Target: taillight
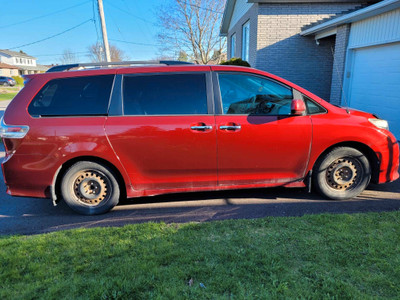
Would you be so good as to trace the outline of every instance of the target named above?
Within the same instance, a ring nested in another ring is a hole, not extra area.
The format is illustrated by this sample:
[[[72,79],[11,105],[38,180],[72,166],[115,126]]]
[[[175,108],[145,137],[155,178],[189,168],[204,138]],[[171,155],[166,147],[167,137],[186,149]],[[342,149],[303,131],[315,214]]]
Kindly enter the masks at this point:
[[[19,125],[9,125],[5,124],[3,118],[1,118],[0,127],[0,137],[3,138],[8,138],[21,139],[25,137],[29,130],[29,126]]]

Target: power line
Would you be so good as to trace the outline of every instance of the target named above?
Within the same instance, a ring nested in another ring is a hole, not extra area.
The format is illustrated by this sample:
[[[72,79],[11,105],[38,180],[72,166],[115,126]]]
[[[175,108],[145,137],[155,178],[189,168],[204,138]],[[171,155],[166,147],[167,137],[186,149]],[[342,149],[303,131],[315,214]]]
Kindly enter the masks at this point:
[[[96,10],[96,3],[95,1],[97,0],[92,0],[93,17],[93,21],[95,28],[96,32],[96,36],[97,40],[96,39],[96,44],[98,44],[101,39],[99,33],[98,26],[97,28],[96,15],[97,17]]]
[[[193,7],[194,7],[204,10],[220,14],[223,14],[223,12],[214,10],[212,9],[206,8],[195,4],[189,3],[185,1],[179,0],[176,1]]]
[[[5,28],[17,25],[22,24],[35,20],[49,16],[60,13],[73,8],[81,6],[91,1],[92,0],[89,0],[76,5],[72,6],[50,13],[32,18],[21,21],[14,23],[1,26],[0,25],[0,29],[3,28]]]
[[[157,47],[161,45],[151,44],[143,43],[133,42],[120,40],[114,39],[109,39],[109,40],[118,42],[131,44],[145,46],[157,46]]]
[[[28,46],[41,42],[45,41],[63,34],[79,27],[87,23],[92,21],[92,19],[89,19],[75,26],[56,34],[45,38],[37,41],[21,45],[9,48],[8,49],[10,50],[18,48],[20,48]]]
[[[61,56],[65,54],[63,53],[61,54],[44,54],[36,55],[32,54],[33,57],[40,57],[49,56],[47,57],[56,56]],[[84,51],[80,52],[69,52],[69,54],[88,54],[91,52],[87,51]]]
[[[147,19],[137,16],[113,4],[108,1],[107,0],[107,4],[114,8],[131,16],[144,22],[157,26],[158,24],[152,22],[147,20]]]
[[[142,30],[140,23],[137,23],[138,28],[139,26],[140,31],[144,32],[147,36],[149,39],[151,34],[151,36],[155,35],[151,32],[153,31],[150,28],[148,22],[143,22],[143,24],[145,27],[146,31]],[[129,5],[128,4],[125,0],[122,0],[128,12],[130,12],[132,15],[132,10],[131,10]],[[143,1],[138,1],[134,4],[136,4],[135,8],[138,9],[139,9],[140,5],[142,2]],[[152,25],[156,25],[157,26],[155,23],[151,23]]]

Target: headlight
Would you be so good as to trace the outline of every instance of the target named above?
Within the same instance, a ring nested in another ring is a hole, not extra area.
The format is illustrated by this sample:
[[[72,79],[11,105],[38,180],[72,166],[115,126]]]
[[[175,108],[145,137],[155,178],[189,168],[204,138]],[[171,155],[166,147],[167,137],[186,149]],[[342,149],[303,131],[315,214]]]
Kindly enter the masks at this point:
[[[373,118],[368,118],[369,122],[370,122],[377,127],[382,129],[389,130],[389,125],[387,121],[385,120]]]

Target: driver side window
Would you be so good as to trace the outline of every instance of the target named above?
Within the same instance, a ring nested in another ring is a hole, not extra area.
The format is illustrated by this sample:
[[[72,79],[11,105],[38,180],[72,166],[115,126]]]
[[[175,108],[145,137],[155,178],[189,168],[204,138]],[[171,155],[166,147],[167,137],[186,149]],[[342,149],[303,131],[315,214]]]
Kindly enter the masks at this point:
[[[222,108],[223,114],[235,114],[258,115],[291,115],[291,103],[293,99],[293,95],[291,89],[272,80],[248,74],[219,73],[218,76],[222,102]]]

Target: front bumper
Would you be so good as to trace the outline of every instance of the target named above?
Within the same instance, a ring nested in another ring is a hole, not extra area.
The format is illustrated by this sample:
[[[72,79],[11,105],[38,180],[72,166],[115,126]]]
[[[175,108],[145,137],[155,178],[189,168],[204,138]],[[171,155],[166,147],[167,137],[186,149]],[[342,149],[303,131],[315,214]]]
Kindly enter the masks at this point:
[[[379,174],[378,183],[384,183],[393,181],[399,178],[399,164],[400,166],[399,157],[399,142],[394,139],[387,138],[387,144],[384,150],[380,151],[377,155],[380,160]]]

